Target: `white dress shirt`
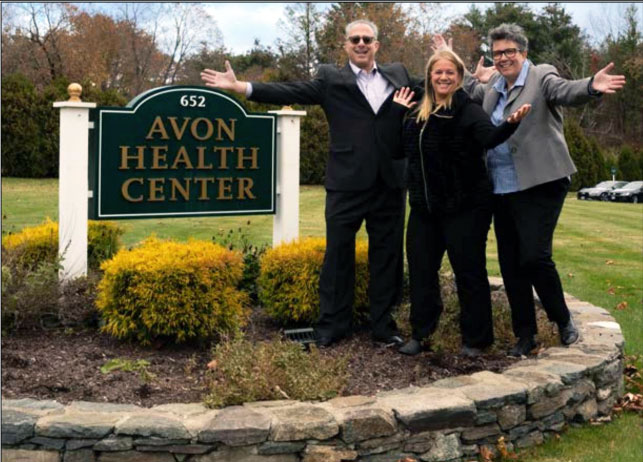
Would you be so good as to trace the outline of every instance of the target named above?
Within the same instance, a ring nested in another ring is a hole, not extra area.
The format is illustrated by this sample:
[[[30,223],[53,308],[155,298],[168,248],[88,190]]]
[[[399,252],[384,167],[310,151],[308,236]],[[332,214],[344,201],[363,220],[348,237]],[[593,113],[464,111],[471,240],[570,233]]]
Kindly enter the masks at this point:
[[[356,81],[359,88],[366,98],[374,112],[376,114],[384,102],[394,90],[393,84],[386,80],[378,70],[376,62],[370,72],[364,71],[349,61],[349,64],[356,77]]]

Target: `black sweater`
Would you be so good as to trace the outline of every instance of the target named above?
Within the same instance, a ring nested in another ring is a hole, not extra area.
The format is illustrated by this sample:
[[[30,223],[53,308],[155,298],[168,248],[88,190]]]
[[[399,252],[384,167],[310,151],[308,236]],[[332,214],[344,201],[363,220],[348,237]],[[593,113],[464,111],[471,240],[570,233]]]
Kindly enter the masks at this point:
[[[418,123],[414,113],[404,121],[403,136],[404,150],[408,160],[408,177],[409,200],[411,207],[423,207],[434,213],[443,214],[455,213],[490,200],[492,192],[492,188],[485,165],[484,150],[492,148],[507,140],[519,125],[504,122],[498,127],[494,126],[481,106],[475,103],[460,89],[453,96],[451,108],[431,115],[426,123]]]

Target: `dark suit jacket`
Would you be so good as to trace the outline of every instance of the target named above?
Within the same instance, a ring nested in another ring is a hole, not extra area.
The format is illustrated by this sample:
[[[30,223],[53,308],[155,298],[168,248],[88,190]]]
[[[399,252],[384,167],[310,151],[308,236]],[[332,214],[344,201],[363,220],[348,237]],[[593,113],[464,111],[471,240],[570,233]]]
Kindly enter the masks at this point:
[[[325,113],[330,127],[330,152],[326,170],[325,188],[329,190],[342,191],[363,191],[374,185],[379,173],[390,187],[403,187],[405,164],[402,147],[402,121],[406,108],[392,102],[392,93],[375,114],[357,85],[355,76],[348,63],[342,69],[329,65],[321,65],[316,77],[310,81],[275,83],[252,82],[253,89],[250,99],[255,101],[276,104],[320,104]],[[397,89],[403,86],[413,87],[417,82],[411,80],[405,67],[398,63],[378,65],[379,72]]]

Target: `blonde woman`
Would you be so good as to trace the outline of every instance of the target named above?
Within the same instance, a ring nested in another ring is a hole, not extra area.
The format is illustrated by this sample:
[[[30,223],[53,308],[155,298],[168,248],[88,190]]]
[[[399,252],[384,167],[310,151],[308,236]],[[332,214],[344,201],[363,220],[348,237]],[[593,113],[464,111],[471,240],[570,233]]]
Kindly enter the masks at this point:
[[[461,309],[460,323],[463,344],[462,353],[469,356],[476,356],[493,343],[493,332],[489,284],[487,278],[485,249],[492,211],[491,206],[492,188],[484,162],[484,151],[505,141],[517,129],[519,121],[529,113],[530,106],[525,104],[508,117],[507,121],[496,127],[481,107],[472,101],[462,89],[465,68],[460,58],[450,50],[439,50],[428,61],[425,74],[424,96],[415,109],[409,113],[403,127],[403,141],[405,153],[408,158],[408,185],[411,210],[407,231],[407,254],[410,278],[412,338],[398,350],[403,354],[414,355],[427,348],[426,338],[435,331],[443,308],[440,292],[438,273],[445,250],[454,271]],[[406,88],[402,88],[394,94],[394,101],[409,108],[414,107],[413,92]]]

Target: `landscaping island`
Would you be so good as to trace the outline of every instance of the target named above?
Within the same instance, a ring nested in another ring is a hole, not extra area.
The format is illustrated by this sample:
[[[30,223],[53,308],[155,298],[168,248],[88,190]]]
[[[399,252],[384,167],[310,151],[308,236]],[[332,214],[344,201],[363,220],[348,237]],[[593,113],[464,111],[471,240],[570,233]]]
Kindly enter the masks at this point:
[[[606,310],[567,295],[567,302],[581,331],[582,339],[571,347],[550,347],[530,358],[511,364],[501,373],[486,371],[438,380],[428,385],[407,387],[365,395],[339,397],[323,402],[302,402],[291,400],[263,401],[211,410],[200,403],[156,405],[148,408],[133,405],[75,401],[65,405],[52,400],[3,399],[2,461],[101,462],[111,461],[268,462],[322,462],[346,461],[393,462],[400,460],[435,461],[466,461],[475,459],[482,448],[494,452],[538,444],[573,422],[586,422],[598,416],[609,415],[615,402],[623,393],[623,337],[619,326]]]

